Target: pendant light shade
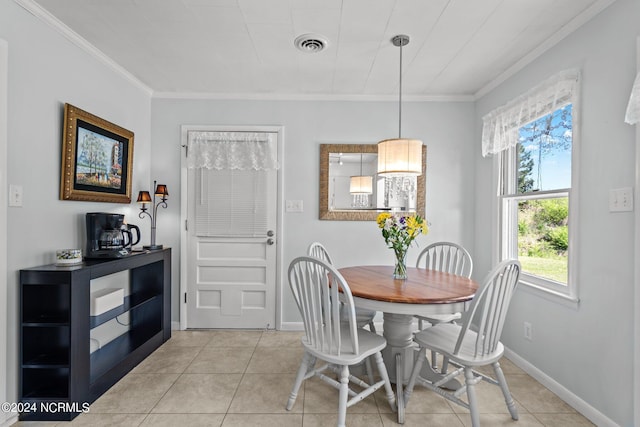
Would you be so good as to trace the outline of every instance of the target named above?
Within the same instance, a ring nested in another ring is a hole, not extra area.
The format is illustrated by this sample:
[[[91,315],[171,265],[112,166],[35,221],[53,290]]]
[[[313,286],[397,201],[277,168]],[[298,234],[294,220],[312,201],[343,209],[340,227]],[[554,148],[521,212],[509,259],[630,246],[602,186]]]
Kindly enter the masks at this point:
[[[350,193],[353,195],[369,195],[373,193],[373,177],[363,175],[363,155],[364,154],[360,153],[360,175],[350,177]]]
[[[372,176],[350,176],[350,194],[373,194],[373,181]]]
[[[386,176],[419,176],[422,172],[422,141],[414,139],[389,139],[378,142],[378,174]]]
[[[393,45],[400,48],[400,64],[399,87],[399,131],[398,138],[394,139],[386,139],[378,143],[378,174],[384,176],[419,176],[422,172],[422,140],[402,138],[401,134],[402,114],[402,46],[409,44],[409,37],[405,35],[397,35],[392,40]]]

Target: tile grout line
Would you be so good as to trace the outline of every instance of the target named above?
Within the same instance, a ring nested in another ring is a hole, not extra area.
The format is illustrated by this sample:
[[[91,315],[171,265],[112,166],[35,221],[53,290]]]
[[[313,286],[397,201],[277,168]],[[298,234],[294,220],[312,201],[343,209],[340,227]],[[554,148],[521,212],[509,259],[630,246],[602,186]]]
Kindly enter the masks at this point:
[[[263,336],[264,332],[262,330],[259,338],[254,346],[251,357],[249,359],[243,371],[237,386],[229,402],[229,404],[225,412],[221,425],[222,426],[227,418],[230,409],[241,385],[244,379],[248,369],[254,357],[259,344]]]
[[[180,372],[176,378],[160,397],[154,405],[150,409],[148,413],[146,413],[144,418],[138,426],[142,426],[149,416],[158,405],[162,399],[166,396],[171,389],[178,381],[184,374],[188,368],[202,351],[210,342],[211,338],[205,343],[201,346],[196,346],[194,347],[199,348],[197,352],[187,366]],[[163,346],[170,342],[168,341],[163,344]]]

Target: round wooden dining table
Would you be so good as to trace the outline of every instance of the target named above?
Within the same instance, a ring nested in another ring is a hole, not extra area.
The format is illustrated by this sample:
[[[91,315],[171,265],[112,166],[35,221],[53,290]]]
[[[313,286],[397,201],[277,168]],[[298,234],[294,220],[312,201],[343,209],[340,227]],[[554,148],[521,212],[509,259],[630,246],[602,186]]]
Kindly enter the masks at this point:
[[[391,381],[396,382],[399,414],[399,420],[404,417],[399,411],[403,409],[402,394],[402,385],[408,382],[416,353],[413,343],[414,323],[414,315],[428,316],[435,314],[448,314],[466,311],[478,288],[478,283],[468,278],[434,270],[407,267],[408,278],[403,280],[393,279],[394,266],[352,266],[338,269],[351,289],[355,307],[383,312],[383,335],[387,341],[387,347],[381,352]],[[425,363],[420,375],[435,382],[441,378],[438,372],[433,371],[429,363]]]

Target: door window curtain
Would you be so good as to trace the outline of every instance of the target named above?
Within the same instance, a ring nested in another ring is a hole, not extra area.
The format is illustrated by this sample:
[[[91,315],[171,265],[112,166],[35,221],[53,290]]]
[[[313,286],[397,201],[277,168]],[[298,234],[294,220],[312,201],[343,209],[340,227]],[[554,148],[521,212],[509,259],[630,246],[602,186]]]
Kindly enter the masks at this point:
[[[271,170],[278,169],[277,154],[277,134],[264,132],[227,132],[205,131],[194,131],[188,133],[187,152],[187,167],[193,169],[201,168],[219,170]]]
[[[267,175],[278,169],[277,154],[277,133],[257,132],[237,132],[193,131],[188,134],[187,168],[194,169],[195,213],[195,235],[202,237],[254,237],[265,236],[267,232],[267,198],[269,193]]]
[[[638,73],[635,80],[630,97],[627,108],[625,118],[625,122],[629,124],[637,124],[640,120],[640,73]]]
[[[548,79],[507,104],[497,108],[483,117],[482,146],[482,153],[483,157],[495,154],[517,145],[519,141],[519,128],[539,118],[551,113],[562,106],[574,101],[577,95],[580,75],[579,70],[566,70]]]

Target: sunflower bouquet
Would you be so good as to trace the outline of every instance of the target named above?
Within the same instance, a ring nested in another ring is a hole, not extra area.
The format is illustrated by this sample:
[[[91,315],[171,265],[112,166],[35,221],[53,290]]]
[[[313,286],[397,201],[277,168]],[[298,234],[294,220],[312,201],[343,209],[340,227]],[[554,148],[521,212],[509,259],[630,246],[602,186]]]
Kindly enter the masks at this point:
[[[396,258],[394,273],[394,278],[403,279],[407,278],[406,267],[406,255],[408,250],[415,238],[419,235],[428,233],[428,227],[423,218],[418,215],[406,216],[399,215],[383,212],[378,215],[377,219],[377,223],[388,247],[393,250]]]

